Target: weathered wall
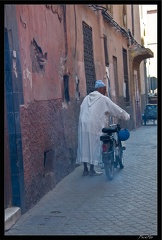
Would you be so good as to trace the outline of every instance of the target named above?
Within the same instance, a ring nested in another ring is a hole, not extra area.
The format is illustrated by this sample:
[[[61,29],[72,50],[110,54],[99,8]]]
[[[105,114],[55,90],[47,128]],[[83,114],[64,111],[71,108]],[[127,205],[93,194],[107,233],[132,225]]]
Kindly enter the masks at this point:
[[[118,74],[119,90],[119,95],[122,96],[123,96],[123,84],[124,80],[123,65],[123,56],[122,54],[123,48],[127,49],[127,42],[123,37],[120,32],[118,32],[115,30],[111,28],[110,24],[106,23],[105,22],[106,33],[108,37],[108,43],[110,67],[110,73],[111,89],[111,93],[114,98],[115,96],[115,92],[114,79],[114,75],[113,56],[117,57]],[[129,72],[129,64],[128,66],[128,74]]]
[[[92,29],[93,48],[95,71],[97,79],[105,79],[105,62],[104,55],[103,34],[107,35],[108,46],[111,88],[112,99],[115,100],[115,92],[113,62],[113,56],[117,56],[118,64],[119,98],[120,106],[132,114],[132,103],[126,108],[123,96],[123,67],[122,48],[128,49],[127,40],[120,33],[116,31],[107,23],[103,19],[99,12],[91,9],[84,5],[16,5],[18,27],[18,31],[20,42],[20,52],[24,98],[24,105],[20,108],[21,118],[22,139],[23,149],[24,171],[26,202],[26,206],[29,208],[44,195],[47,191],[55,186],[57,182],[74,169],[76,156],[77,142],[77,128],[79,111],[79,107],[83,98],[86,94],[86,83],[84,65],[84,55],[83,34],[82,21],[86,22]],[[121,23],[122,19],[121,6],[114,6],[113,16],[115,20]],[[65,95],[64,76],[66,73],[69,78],[68,87],[70,100],[65,102]],[[79,80],[80,101],[76,101],[76,84],[75,79],[77,73]],[[129,124],[129,128],[133,129],[133,122]],[[128,66],[128,75],[129,73],[129,64]],[[120,11],[120,15],[116,14]],[[129,82],[131,80],[129,75]]]
[[[5,28],[4,35],[4,46],[5,44],[4,53],[4,61],[5,59],[4,68],[5,75],[4,78],[4,95],[6,102],[6,112],[8,132],[8,140],[9,150],[8,150],[10,161],[9,163],[11,172],[10,172],[12,184],[12,190],[11,188],[12,195],[12,200],[9,206],[16,206],[21,207],[21,212],[23,213],[25,209],[24,200],[24,170],[23,165],[22,142],[20,122],[20,113],[19,106],[24,103],[22,81],[22,73],[20,57],[20,53],[18,31],[17,27],[16,14],[16,10],[15,5],[5,5],[4,10],[5,17],[5,21],[4,28]],[[6,183],[5,186],[6,189]]]
[[[65,47],[64,25],[63,22],[63,12],[61,7],[56,6],[48,7],[45,5],[16,5],[17,15],[18,27],[20,39],[21,48],[20,46],[21,57],[21,61],[23,72],[23,77],[24,99],[25,104],[33,99],[38,100],[44,100],[62,98],[62,93],[61,89],[62,83],[62,78],[64,71]]]
[[[108,23],[104,19],[99,11],[95,11],[84,4],[80,5],[76,5],[15,5],[18,30],[14,30],[17,37],[13,39],[15,47],[17,43],[14,39],[19,39],[20,51],[17,51],[17,55],[20,60],[21,70],[21,74],[19,80],[21,79],[24,102],[19,102],[20,108],[20,119],[22,138],[23,167],[24,171],[25,195],[25,202],[27,210],[33,206],[46,193],[55,186],[58,182],[75,168],[75,163],[77,147],[77,133],[79,111],[79,107],[86,94],[86,85],[84,59],[83,30],[82,23],[83,21],[92,28],[93,50],[96,79],[103,79],[106,84],[105,69],[104,48],[103,35],[107,35],[107,47],[108,47],[111,89],[112,100],[115,100],[114,68],[113,63],[113,56],[117,56],[118,66],[119,98],[119,105],[133,116],[133,105],[131,96],[130,106],[126,107],[123,95],[123,67],[122,48],[128,49],[127,45],[128,41]],[[113,5],[113,17],[122,27],[122,5]],[[80,98],[76,98],[76,74],[79,79],[79,86]],[[134,128],[134,121],[121,123],[123,127]],[[64,75],[68,75],[67,89],[65,89],[64,79]],[[69,90],[69,101],[65,97],[65,90]],[[128,72],[130,84],[132,81],[128,66]],[[10,21],[12,32],[15,27]],[[129,27],[132,20],[128,19]]]
[[[91,8],[89,8],[83,4],[81,5],[67,5],[67,26],[68,48],[68,58],[66,62],[69,74],[71,74],[73,85],[70,90],[71,90],[72,94],[75,94],[75,75],[76,73],[80,81],[79,83],[80,95],[83,98],[86,94],[86,84],[84,64],[84,53],[83,34],[82,23],[83,21],[92,28],[93,49],[94,59],[95,70],[97,79],[103,79],[105,74],[102,50],[103,39],[100,33],[99,16],[98,12],[94,12]]]
[[[77,125],[76,120],[78,117],[77,104],[76,102],[70,103],[68,110],[60,108],[62,104],[60,100],[51,100],[47,101],[38,101],[30,102],[26,107],[21,105],[21,121],[23,141],[24,169],[26,201],[26,207],[27,209],[37,202],[40,198],[50,190],[64,177],[74,169],[75,165],[77,142],[76,134],[77,132]]]
[[[77,144],[77,127],[79,107],[79,103],[75,100],[74,88],[75,84],[71,84],[71,76],[67,68],[66,60],[67,54],[65,21],[63,9],[61,6],[53,5],[16,5],[17,14],[18,30],[20,42],[20,52],[23,77],[24,105],[20,106],[22,137],[24,169],[25,195],[26,210],[35,204],[38,200],[58,183],[58,182],[75,168],[75,164]],[[63,75],[68,73],[70,77],[69,83],[70,103],[64,102],[64,88]]]

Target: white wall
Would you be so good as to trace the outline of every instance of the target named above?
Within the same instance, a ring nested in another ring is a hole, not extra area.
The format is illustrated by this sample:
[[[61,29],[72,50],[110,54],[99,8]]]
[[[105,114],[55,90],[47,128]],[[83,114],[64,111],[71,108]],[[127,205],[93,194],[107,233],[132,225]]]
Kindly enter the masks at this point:
[[[145,47],[150,49],[154,54],[154,58],[147,59],[147,74],[151,76],[149,77],[156,77],[157,79],[157,12],[149,13],[148,12],[148,11],[153,10],[157,10],[157,5],[140,5],[141,21],[141,32],[143,36],[144,27],[145,28],[144,45]]]

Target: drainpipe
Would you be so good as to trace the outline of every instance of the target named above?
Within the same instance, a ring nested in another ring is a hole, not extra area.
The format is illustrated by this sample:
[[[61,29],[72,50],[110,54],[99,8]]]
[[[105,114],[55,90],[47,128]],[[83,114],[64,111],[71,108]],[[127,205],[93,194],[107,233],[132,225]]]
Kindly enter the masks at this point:
[[[101,47],[101,58],[102,56],[101,61],[103,62],[101,62],[104,67],[103,69],[102,67],[102,72],[104,72],[106,76],[105,62],[104,55],[104,40],[103,25],[103,21],[102,10],[98,10],[99,20],[99,35],[101,39],[100,43]],[[109,73],[108,74],[109,76]]]
[[[101,49],[100,54],[101,52],[101,65],[103,66],[101,70],[101,73],[103,73],[103,77],[106,82],[105,83],[108,91],[108,95],[109,97],[111,96],[110,89],[110,82],[109,78],[110,74],[109,70],[109,66],[106,67],[105,64],[105,55],[104,50],[105,52],[104,45],[104,39],[103,24],[104,26],[103,21],[102,10],[98,10],[99,18],[99,32],[101,40],[100,43]]]
[[[74,18],[75,24],[74,28],[75,30],[75,46],[74,59],[76,55],[76,51],[77,39],[77,22],[76,13],[75,4],[74,6]]]

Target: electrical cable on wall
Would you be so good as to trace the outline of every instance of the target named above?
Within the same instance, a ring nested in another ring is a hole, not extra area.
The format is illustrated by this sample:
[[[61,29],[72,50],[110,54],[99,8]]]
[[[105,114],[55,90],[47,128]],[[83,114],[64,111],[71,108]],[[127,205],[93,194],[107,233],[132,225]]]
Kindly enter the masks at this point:
[[[100,5],[89,5],[89,7],[91,7],[95,9],[94,11],[96,11],[101,10],[102,12],[103,17],[105,17],[108,22],[118,31],[125,37],[128,38],[128,41],[131,37],[131,43],[134,44],[140,48],[144,48],[144,47],[137,43],[137,42],[132,35],[130,31],[130,29],[128,29],[128,33],[124,28],[120,27],[118,23],[114,21],[113,17],[108,13],[106,8]]]

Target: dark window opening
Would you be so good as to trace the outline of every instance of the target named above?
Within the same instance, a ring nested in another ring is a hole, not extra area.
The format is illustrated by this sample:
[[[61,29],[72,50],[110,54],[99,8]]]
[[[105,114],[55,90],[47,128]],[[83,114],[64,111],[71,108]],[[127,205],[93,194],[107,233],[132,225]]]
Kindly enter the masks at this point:
[[[107,37],[108,36],[104,35],[104,47],[105,61],[105,66],[109,66],[109,59],[108,54],[107,41]]]
[[[113,57],[113,62],[114,72],[114,76],[115,90],[116,98],[116,102],[119,103],[119,91],[118,76],[118,70],[117,63],[117,59],[114,55]]]
[[[66,102],[69,102],[70,101],[69,90],[69,76],[68,75],[64,75],[63,77],[64,85],[64,97]]]
[[[126,94],[125,99],[127,107],[129,104],[130,99],[129,98],[129,89],[128,76],[128,72],[127,57],[127,50],[123,48],[123,64],[124,76],[125,90],[125,96]]]

